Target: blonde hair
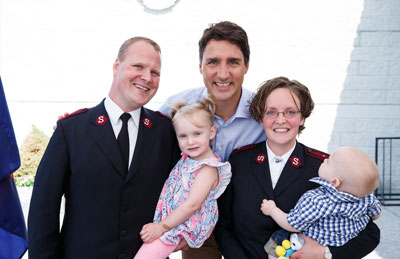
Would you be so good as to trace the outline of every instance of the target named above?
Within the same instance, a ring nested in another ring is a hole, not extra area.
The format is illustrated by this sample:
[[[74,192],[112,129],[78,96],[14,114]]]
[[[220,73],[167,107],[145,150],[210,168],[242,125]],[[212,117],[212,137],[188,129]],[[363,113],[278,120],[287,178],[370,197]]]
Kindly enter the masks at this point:
[[[125,58],[126,53],[129,47],[136,42],[143,41],[147,42],[148,43],[153,46],[154,49],[160,54],[161,54],[161,49],[159,45],[153,40],[149,38],[141,36],[136,36],[125,41],[121,46],[118,52],[118,54],[117,58],[121,61],[123,61]]]
[[[215,103],[209,98],[203,98],[192,104],[189,104],[185,102],[177,102],[172,105],[171,109],[170,114],[169,114],[172,119],[174,125],[176,120],[179,116],[183,115],[189,119],[196,127],[204,127],[204,125],[199,125],[199,123],[195,121],[192,115],[196,112],[199,111],[203,111],[207,113],[210,123],[210,125],[213,125],[214,118],[216,107]]]
[[[369,156],[359,149],[354,147],[347,146],[338,148],[335,152],[339,152],[341,158],[340,161],[339,170],[338,174],[344,179],[343,184],[343,191],[348,192],[358,197],[363,197],[372,193],[377,187],[379,183],[379,170],[376,164]]]

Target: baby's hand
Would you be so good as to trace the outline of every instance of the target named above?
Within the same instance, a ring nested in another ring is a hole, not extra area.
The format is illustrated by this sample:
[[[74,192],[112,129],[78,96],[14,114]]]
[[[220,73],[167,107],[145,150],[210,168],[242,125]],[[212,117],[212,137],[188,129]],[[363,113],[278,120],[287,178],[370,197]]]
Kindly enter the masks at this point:
[[[141,237],[141,238],[145,243],[149,243],[160,237],[166,230],[164,229],[160,223],[149,223],[145,225],[144,225],[140,233]]]
[[[265,215],[270,216],[274,208],[276,208],[276,205],[274,201],[272,200],[270,200],[264,199],[261,205],[261,210]]]
[[[64,119],[70,115],[68,112],[65,112],[64,115],[60,115],[58,116],[58,120],[60,120]],[[57,126],[58,125],[54,125],[53,128],[54,132],[56,130]]]

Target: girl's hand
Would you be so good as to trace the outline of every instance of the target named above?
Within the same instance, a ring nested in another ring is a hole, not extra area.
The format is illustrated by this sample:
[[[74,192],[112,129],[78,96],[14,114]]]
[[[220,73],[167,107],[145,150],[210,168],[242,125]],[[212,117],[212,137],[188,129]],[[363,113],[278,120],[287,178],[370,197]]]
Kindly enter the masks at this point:
[[[261,210],[265,215],[270,216],[271,216],[273,209],[277,208],[276,207],[275,201],[271,200],[264,199],[261,205]]]
[[[149,243],[160,237],[166,230],[164,229],[160,223],[149,223],[145,225],[144,225],[140,233],[141,238],[145,243]]]

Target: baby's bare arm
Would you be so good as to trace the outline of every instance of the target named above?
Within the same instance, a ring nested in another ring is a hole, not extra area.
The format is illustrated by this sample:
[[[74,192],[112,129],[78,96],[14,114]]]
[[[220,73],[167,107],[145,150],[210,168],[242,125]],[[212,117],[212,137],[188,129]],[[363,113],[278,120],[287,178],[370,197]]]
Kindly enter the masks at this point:
[[[261,205],[261,209],[264,214],[268,216],[271,216],[276,223],[281,227],[286,230],[292,232],[300,232],[294,228],[289,224],[287,220],[287,215],[289,215],[278,208],[273,200],[270,200],[264,199]]]

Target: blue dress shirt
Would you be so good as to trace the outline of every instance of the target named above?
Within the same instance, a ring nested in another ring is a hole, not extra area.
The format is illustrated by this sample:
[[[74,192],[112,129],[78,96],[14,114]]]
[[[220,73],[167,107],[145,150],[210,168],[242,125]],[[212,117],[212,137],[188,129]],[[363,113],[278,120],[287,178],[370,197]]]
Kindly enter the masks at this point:
[[[232,151],[237,148],[246,145],[261,142],[266,140],[264,129],[258,122],[251,118],[249,111],[249,103],[253,96],[252,92],[242,87],[242,94],[236,111],[230,119],[226,121],[216,115],[213,122],[217,129],[216,135],[212,143],[212,150],[220,157],[223,162],[227,161]],[[171,105],[176,102],[180,101],[184,101],[191,104],[204,97],[208,97],[207,88],[205,87],[200,87],[198,88],[188,89],[170,97],[166,101],[160,108],[159,111],[167,115],[169,115]]]

